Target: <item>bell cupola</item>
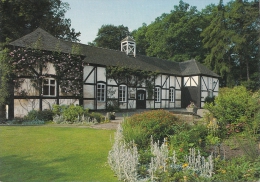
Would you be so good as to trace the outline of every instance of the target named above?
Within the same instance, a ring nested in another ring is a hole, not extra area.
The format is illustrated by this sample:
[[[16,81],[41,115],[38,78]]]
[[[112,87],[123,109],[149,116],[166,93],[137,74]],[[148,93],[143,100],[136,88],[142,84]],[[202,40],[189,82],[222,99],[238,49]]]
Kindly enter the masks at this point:
[[[126,54],[130,56],[134,56],[135,58],[136,54],[136,44],[134,39],[128,36],[126,38],[121,41],[121,51],[126,53]]]

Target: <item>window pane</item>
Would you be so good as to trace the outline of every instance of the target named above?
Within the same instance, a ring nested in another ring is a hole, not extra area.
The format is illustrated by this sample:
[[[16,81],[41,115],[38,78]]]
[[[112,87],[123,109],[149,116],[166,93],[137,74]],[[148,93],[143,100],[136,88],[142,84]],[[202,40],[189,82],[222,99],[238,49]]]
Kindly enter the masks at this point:
[[[50,80],[50,84],[55,84],[55,80]]]
[[[50,95],[48,94],[49,92],[49,87],[47,86],[43,86],[43,95]]]
[[[55,96],[55,86],[50,86],[50,94],[48,95]]]
[[[104,84],[98,84],[97,87],[97,100],[100,101],[105,101],[105,89],[106,85]]]
[[[48,79],[44,79],[44,84],[49,84],[49,80]]]

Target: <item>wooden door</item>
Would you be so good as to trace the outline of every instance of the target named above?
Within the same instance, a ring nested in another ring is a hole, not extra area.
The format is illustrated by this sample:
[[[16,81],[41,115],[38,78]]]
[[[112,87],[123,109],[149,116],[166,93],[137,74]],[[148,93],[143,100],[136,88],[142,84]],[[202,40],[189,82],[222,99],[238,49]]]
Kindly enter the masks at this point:
[[[136,109],[146,109],[146,91],[144,90],[137,90],[136,105]]]

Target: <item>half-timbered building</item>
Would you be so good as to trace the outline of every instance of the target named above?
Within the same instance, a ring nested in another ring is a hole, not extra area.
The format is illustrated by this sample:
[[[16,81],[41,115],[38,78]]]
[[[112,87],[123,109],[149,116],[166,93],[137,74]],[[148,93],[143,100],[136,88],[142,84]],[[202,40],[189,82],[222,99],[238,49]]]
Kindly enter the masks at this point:
[[[136,45],[134,40],[130,36],[121,41],[121,51],[100,48],[82,44],[65,41],[56,38],[40,28],[33,32],[10,43],[9,48],[14,61],[12,64],[16,67],[14,79],[14,91],[11,102],[9,107],[10,117],[15,117],[23,116],[33,109],[38,109],[42,110],[51,108],[53,104],[79,104],[91,110],[105,110],[109,108],[117,106],[121,109],[178,108],[185,108],[191,101],[201,108],[204,104],[205,98],[209,96],[217,96],[219,88],[219,76],[200,63],[195,60],[190,60],[183,62],[174,62],[153,57],[149,57],[136,54]],[[117,76],[108,74],[116,70],[122,70]],[[141,73],[146,75],[140,76]],[[150,78],[146,77],[150,74]]]

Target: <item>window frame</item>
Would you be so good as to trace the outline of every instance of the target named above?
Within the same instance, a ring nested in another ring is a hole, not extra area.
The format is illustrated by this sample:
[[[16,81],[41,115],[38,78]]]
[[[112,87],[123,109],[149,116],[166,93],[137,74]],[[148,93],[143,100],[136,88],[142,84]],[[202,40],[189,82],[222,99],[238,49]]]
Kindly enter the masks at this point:
[[[170,87],[169,90],[169,100],[171,103],[175,102],[175,88],[174,87]]]
[[[56,97],[57,93],[56,92],[57,84],[56,79],[49,77],[51,78],[44,78],[42,84],[42,96],[51,97]],[[47,94],[45,93],[46,91],[46,86],[47,88]],[[48,82],[49,83],[45,83],[46,79]],[[54,83],[51,83],[51,81],[54,81]],[[50,89],[53,88],[53,90]],[[53,95],[52,93],[53,91]]]
[[[119,102],[127,102],[127,86],[125,85],[119,85],[118,92],[118,98]],[[121,89],[122,88],[124,89]]]
[[[161,88],[159,87],[155,87],[154,92],[154,101],[158,103],[161,102]]]
[[[96,100],[99,102],[106,102],[106,84],[104,83],[97,83],[97,87],[96,90],[97,88],[96,96]]]

